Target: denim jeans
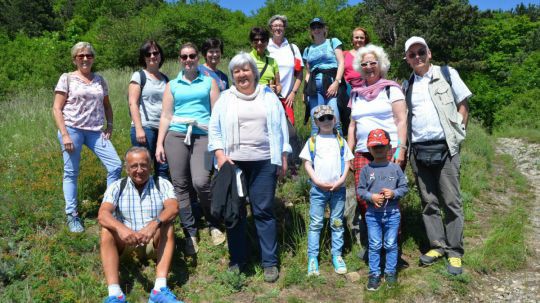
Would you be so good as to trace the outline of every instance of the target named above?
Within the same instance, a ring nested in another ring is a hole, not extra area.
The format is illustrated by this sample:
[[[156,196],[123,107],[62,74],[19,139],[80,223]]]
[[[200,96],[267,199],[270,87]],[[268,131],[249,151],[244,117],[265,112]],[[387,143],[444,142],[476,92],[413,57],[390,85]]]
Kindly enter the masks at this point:
[[[336,120],[336,127],[341,135],[342,134],[339,111],[337,103],[337,97],[330,98],[326,98],[326,91],[323,92],[322,79],[316,79],[317,96],[309,96],[309,104],[311,120],[311,135],[314,135],[318,133],[318,128],[315,123],[314,117],[313,116],[315,108],[320,105],[328,105],[333,109]]]
[[[319,253],[319,249],[320,235],[323,225],[325,209],[327,203],[329,204],[331,213],[330,216],[330,222],[332,246],[332,256],[341,256],[344,239],[344,223],[343,219],[346,191],[345,187],[342,187],[338,190],[334,192],[324,191],[313,184],[310,193],[310,222],[308,234],[308,257],[317,257]]]
[[[277,224],[274,213],[274,200],[277,181],[276,171],[277,167],[268,160],[260,161],[234,161],[237,166],[242,170],[245,175],[252,212],[258,237],[262,264],[264,268],[278,265]],[[248,251],[247,223],[245,207],[241,207],[242,212],[241,217],[237,225],[233,228],[227,230],[228,247],[230,256],[230,265],[238,265],[242,266],[247,263],[249,254]]]
[[[368,232],[369,250],[369,275],[381,275],[380,263],[381,249],[383,245],[386,252],[386,262],[384,272],[388,274],[395,274],[397,265],[398,255],[398,232],[400,224],[400,219],[401,215],[399,209],[395,209],[383,212],[375,212],[368,209],[366,213],[366,220]]]
[[[61,133],[58,130],[58,138],[62,148],[64,165],[63,188],[64,196],[66,204],[65,209],[66,214],[77,214],[77,181],[79,173],[82,147],[85,145],[98,157],[107,170],[107,186],[121,178],[122,165],[121,161],[111,141],[103,138],[101,131],[96,131],[84,130],[70,127],[66,127],[75,149],[70,153],[64,150]]]
[[[135,127],[131,127],[130,133],[131,141],[132,146],[146,147],[149,151],[153,161],[154,169],[154,174],[167,179],[170,180],[169,167],[167,162],[163,163],[157,162],[155,156],[156,148],[158,133],[158,129],[153,128],[149,127],[143,127],[146,137],[146,144],[140,144],[136,139],[136,134]]]

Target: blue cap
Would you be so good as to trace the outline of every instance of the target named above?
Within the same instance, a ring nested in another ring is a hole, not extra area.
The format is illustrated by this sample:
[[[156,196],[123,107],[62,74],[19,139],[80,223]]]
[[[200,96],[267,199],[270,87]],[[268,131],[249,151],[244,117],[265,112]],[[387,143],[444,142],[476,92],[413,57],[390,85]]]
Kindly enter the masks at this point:
[[[326,24],[322,18],[316,17],[317,18],[313,18],[310,22],[310,26],[316,23],[318,23],[324,26],[325,24],[326,26]]]

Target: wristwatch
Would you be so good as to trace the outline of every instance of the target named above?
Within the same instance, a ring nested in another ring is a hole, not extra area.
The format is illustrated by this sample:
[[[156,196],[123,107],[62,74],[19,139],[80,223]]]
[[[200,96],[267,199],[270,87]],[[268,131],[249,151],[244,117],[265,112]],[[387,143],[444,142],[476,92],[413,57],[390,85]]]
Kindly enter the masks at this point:
[[[161,227],[162,223],[163,222],[159,219],[159,215],[158,217],[156,217],[155,221],[157,222],[158,228]]]

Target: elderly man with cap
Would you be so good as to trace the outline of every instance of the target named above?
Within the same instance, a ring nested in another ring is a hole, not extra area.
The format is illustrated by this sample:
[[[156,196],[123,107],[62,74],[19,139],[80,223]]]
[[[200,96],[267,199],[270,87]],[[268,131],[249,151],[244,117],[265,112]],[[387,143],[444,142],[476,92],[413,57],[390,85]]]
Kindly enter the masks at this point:
[[[420,257],[420,264],[427,266],[444,256],[448,258],[448,273],[455,275],[462,274],[463,238],[463,227],[464,223],[463,206],[460,190],[460,145],[465,138],[468,115],[468,105],[467,100],[472,94],[460,77],[457,71],[447,66],[437,66],[430,63],[432,55],[428,46],[423,38],[414,36],[408,39],[405,44],[405,59],[414,71],[405,90],[408,110],[408,139],[410,151],[411,164],[419,190],[423,208],[422,214],[430,247],[429,251]],[[443,223],[442,210],[445,211]]]

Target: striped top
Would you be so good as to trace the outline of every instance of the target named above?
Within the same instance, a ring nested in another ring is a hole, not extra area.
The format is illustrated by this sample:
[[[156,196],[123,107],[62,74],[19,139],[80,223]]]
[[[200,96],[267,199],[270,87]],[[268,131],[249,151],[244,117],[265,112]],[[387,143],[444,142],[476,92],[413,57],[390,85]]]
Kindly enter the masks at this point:
[[[120,189],[121,178],[108,187],[104,195],[103,203],[112,203],[115,207],[114,217],[134,231],[139,231],[146,225],[157,217],[163,209],[163,202],[168,199],[176,199],[172,184],[166,179],[159,177],[159,192],[155,185],[154,180],[151,176],[140,194],[137,190],[132,180],[128,177],[126,186],[122,192],[122,196],[118,197]]]

